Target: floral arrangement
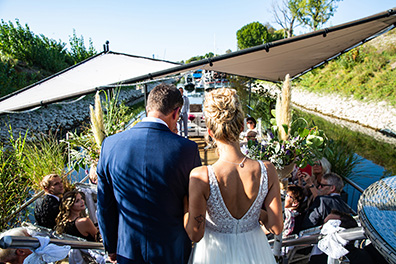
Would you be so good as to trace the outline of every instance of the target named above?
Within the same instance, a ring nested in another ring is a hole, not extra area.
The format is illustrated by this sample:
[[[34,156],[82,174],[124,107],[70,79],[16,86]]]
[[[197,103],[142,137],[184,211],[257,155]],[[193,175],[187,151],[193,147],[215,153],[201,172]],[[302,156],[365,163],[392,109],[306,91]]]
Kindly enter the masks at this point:
[[[323,131],[318,129],[316,126],[309,128],[306,120],[299,118],[292,122],[291,103],[291,88],[289,75],[287,75],[284,82],[282,90],[282,99],[278,94],[276,108],[270,112],[275,117],[271,121],[272,126],[266,137],[260,141],[256,142],[248,141],[248,151],[247,155],[251,158],[256,159],[268,160],[273,163],[277,170],[281,170],[287,166],[293,163],[300,167],[304,167],[308,164],[312,165],[316,159],[322,158],[327,139]]]

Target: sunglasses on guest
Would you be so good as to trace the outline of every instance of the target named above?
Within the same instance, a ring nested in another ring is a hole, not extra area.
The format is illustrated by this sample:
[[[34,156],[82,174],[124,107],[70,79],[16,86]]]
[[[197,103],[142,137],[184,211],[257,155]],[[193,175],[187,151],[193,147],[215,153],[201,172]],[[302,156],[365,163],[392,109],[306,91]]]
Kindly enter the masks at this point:
[[[319,183],[318,186],[318,188],[322,188],[328,186],[333,186],[333,184],[327,184]]]

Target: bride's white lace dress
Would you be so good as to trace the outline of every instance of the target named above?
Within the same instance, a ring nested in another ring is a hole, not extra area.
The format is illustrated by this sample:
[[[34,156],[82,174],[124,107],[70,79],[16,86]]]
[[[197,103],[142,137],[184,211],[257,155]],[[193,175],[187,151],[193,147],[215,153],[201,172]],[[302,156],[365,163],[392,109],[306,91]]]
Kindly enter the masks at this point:
[[[234,263],[246,263],[250,264],[257,263],[276,263],[271,249],[266,236],[259,224],[259,217],[262,204],[268,192],[268,180],[266,168],[263,163],[259,161],[261,168],[261,177],[259,190],[259,194],[245,215],[240,219],[234,218],[228,210],[221,195],[217,180],[212,167],[208,166],[210,190],[210,195],[207,202],[206,223],[205,232],[203,237],[194,247],[190,257],[189,263],[225,263],[229,264]]]

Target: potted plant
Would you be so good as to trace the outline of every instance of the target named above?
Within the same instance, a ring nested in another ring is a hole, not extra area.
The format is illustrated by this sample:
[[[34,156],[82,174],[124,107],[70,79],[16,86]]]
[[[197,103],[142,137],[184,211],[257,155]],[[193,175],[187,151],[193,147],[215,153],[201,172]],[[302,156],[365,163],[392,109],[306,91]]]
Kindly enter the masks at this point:
[[[268,131],[266,136],[257,142],[248,142],[248,157],[256,159],[268,160],[273,163],[278,172],[279,179],[282,179],[291,173],[295,165],[300,167],[304,167],[308,164],[313,165],[314,161],[323,157],[323,153],[327,139],[323,131],[316,126],[312,127],[308,127],[308,122],[300,117],[292,122],[291,103],[291,88],[289,75],[287,75],[283,84],[282,93],[282,97],[278,93],[276,108],[270,112],[275,117],[271,119],[271,131]]]

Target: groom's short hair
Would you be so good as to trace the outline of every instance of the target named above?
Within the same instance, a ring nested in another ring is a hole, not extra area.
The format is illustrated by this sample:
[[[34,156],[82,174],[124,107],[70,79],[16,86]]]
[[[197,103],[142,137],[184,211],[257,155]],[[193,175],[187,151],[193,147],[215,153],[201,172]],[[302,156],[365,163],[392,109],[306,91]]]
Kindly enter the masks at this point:
[[[167,115],[169,114],[177,108],[182,107],[183,103],[183,98],[179,90],[173,84],[169,84],[161,83],[154,88],[149,94],[147,102],[147,112],[154,111],[160,111],[162,114]]]

